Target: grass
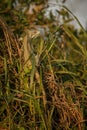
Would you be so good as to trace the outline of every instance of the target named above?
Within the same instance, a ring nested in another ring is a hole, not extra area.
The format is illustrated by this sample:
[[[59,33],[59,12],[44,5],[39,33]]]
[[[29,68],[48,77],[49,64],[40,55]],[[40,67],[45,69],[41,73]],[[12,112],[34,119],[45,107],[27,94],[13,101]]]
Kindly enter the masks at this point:
[[[0,129],[3,130],[82,130],[87,129],[87,124],[86,126],[87,118],[87,107],[86,103],[87,93],[87,52],[86,43],[83,46],[80,35],[79,31],[76,36],[74,31],[70,25],[70,27],[64,24],[65,25],[60,26],[58,30],[54,34],[50,34],[45,42],[40,36],[37,38],[31,40],[32,48],[33,46],[32,52],[29,56],[26,62],[25,59],[23,49],[23,42],[16,38],[4,20],[0,18],[0,58],[0,116]],[[83,31],[81,35],[87,37],[86,30],[84,35]],[[31,66],[27,66],[28,60],[31,64]],[[36,57],[38,58],[38,62],[36,62]]]

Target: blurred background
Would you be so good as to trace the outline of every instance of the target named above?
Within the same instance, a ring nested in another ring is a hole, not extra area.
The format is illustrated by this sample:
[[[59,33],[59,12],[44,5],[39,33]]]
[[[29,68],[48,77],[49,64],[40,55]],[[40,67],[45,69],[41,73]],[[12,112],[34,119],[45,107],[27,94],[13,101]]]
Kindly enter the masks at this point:
[[[87,29],[87,0],[65,0],[67,1],[63,4],[67,6],[70,11],[72,11],[73,14],[76,15],[76,16],[79,20],[85,29],[86,27]],[[50,3],[48,4],[54,4],[54,6],[49,9],[53,9],[55,11],[56,8],[58,8],[58,6],[56,6],[57,1],[60,2],[59,0],[53,0],[55,1],[52,0],[47,1]],[[76,22],[75,21],[74,23],[76,26],[77,28],[78,26]]]

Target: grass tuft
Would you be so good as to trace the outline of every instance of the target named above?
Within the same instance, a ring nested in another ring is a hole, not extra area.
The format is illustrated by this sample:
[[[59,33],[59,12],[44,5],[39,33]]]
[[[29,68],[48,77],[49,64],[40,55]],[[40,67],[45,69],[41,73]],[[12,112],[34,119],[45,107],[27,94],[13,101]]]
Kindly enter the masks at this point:
[[[19,38],[17,38],[9,27],[5,20],[0,17],[0,107],[0,129],[5,130],[82,130],[87,128],[86,124],[87,120],[87,107],[86,103],[87,95],[87,51],[86,44],[83,45],[82,40],[82,35],[84,36],[83,32],[80,38],[80,32],[76,35],[73,29],[66,25],[65,24],[58,28],[55,35],[50,33],[46,40],[43,40],[40,36],[33,38],[29,37],[28,31],[24,30],[24,34],[23,41],[19,41]],[[85,32],[85,37],[87,37],[87,35]],[[25,49],[28,48],[29,50]]]

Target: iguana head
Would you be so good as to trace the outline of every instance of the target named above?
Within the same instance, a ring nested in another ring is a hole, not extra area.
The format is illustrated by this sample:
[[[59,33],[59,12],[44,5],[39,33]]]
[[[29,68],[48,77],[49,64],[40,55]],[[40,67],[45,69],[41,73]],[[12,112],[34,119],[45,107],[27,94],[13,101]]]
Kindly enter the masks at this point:
[[[40,35],[40,31],[32,29],[33,30],[28,30],[29,37],[32,39],[33,38],[35,38],[39,36]]]

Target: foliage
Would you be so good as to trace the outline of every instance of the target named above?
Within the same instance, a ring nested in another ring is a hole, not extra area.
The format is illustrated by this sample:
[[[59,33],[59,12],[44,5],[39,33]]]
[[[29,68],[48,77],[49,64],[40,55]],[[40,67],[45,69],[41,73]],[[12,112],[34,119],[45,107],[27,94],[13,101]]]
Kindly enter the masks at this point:
[[[63,9],[56,12],[61,15],[64,23],[60,24],[60,20],[57,20],[55,16],[50,11],[50,17],[45,17],[44,12],[45,5],[43,1],[33,1],[36,5],[34,9],[32,14],[28,14],[27,9],[30,8],[30,4],[33,2],[28,0],[23,1],[17,0],[21,4],[16,10],[16,1],[9,0],[1,1],[0,16],[0,76],[0,129],[3,130],[64,130],[80,130],[87,129],[87,124],[86,126],[87,118],[87,106],[86,102],[87,96],[87,39],[87,33],[82,27],[76,17],[77,21],[81,28],[82,29],[78,30],[72,25],[67,24],[72,20],[70,13],[73,14],[67,8],[63,7]],[[32,53],[29,59],[32,63],[30,67],[26,68],[27,61],[24,63],[23,50],[23,40],[26,35],[26,28],[30,29],[41,26],[44,30],[44,36],[39,36],[35,38],[30,39],[32,46]],[[27,10],[23,11],[23,9],[25,6]],[[35,62],[36,57],[38,61],[36,64]],[[39,7],[39,10],[35,9]],[[37,79],[39,75],[39,80]]]

